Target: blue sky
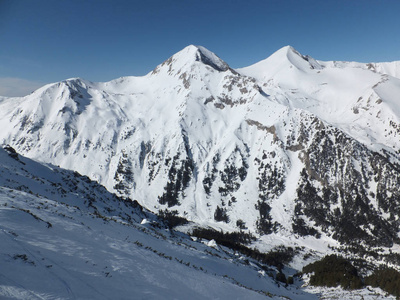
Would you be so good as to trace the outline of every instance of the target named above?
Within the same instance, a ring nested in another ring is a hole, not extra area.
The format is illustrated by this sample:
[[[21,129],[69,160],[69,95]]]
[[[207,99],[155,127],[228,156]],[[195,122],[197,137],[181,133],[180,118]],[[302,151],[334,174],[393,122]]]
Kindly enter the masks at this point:
[[[291,45],[300,52],[321,60],[341,60],[367,62],[400,60],[400,0],[394,0],[197,0],[148,0],[142,1],[102,0],[0,0],[0,95],[10,96],[27,94],[41,85],[74,77],[79,77],[94,81],[106,81],[122,76],[146,74],[163,61],[189,44],[202,45],[214,52],[234,68],[247,66],[266,58],[281,47]]]

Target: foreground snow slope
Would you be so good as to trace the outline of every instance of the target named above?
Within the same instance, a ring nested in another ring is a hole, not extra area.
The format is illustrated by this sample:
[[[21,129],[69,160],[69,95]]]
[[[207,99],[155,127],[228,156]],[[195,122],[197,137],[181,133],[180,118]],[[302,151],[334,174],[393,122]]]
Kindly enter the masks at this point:
[[[385,246],[394,249],[399,242],[400,208],[400,173],[399,154],[400,114],[398,102],[400,92],[399,63],[366,64],[342,62],[324,62],[302,55],[290,47],[284,47],[262,62],[246,68],[234,70],[216,55],[203,47],[188,46],[142,77],[125,77],[103,83],[95,83],[77,78],[48,85],[23,98],[7,98],[0,100],[0,143],[11,145],[24,155],[85,174],[119,195],[133,199],[154,212],[168,208],[197,223],[231,231],[242,229],[258,234],[265,240],[272,236],[282,237],[295,245],[307,243],[315,248],[317,238],[324,245],[351,245],[367,247]]]
[[[5,299],[189,299],[258,299],[288,297],[299,299],[312,299],[316,297],[293,287],[288,289],[279,286],[254,263],[245,262],[244,258],[227,249],[207,247],[207,243],[195,242],[185,235],[171,232],[158,224],[154,216],[141,208],[117,198],[95,183],[75,173],[48,165],[43,165],[9,152],[0,149],[0,298]]]
[[[154,216],[136,204],[119,199],[97,184],[78,174],[49,165],[44,165],[18,155],[7,146],[7,151],[0,149],[0,299],[222,299],[317,299],[321,296],[327,299],[393,299],[379,289],[366,289],[348,292],[339,288],[330,289],[306,287],[304,291],[298,281],[286,288],[271,279],[266,273],[275,273],[274,268],[262,265],[233,251],[205,240],[195,242],[186,235],[165,229]]]

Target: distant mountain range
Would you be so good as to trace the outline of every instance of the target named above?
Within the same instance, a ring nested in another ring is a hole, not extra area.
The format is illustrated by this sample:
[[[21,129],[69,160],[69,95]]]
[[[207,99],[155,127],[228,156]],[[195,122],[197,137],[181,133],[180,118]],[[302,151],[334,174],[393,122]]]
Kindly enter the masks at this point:
[[[354,253],[384,247],[398,251],[400,223],[400,62],[381,63],[325,62],[301,54],[289,46],[282,48],[263,61],[242,69],[233,69],[218,56],[201,46],[188,46],[158,66],[144,77],[122,77],[109,82],[96,83],[76,78],[44,86],[26,97],[0,99],[0,144],[11,146],[19,153],[33,159],[76,171],[89,177],[124,199],[135,200],[147,209],[156,213],[166,210],[203,226],[208,226],[230,232],[242,230],[258,237],[257,246],[264,251],[283,243],[290,246],[305,246],[322,252],[337,247],[350,247]]]

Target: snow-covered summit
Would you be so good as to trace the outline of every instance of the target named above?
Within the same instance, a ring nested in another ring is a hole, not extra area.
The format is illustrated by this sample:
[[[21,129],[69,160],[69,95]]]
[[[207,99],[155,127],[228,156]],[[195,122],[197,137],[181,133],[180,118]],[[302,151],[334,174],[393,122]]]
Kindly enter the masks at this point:
[[[199,66],[199,63],[210,67],[215,70],[221,72],[225,71],[229,69],[229,65],[220,58],[215,54],[209,50],[202,46],[189,45],[180,51],[169,58],[160,65],[153,70],[152,74],[156,74],[165,69],[171,75],[172,73],[179,74],[183,73],[186,70],[193,70],[194,66]]]
[[[237,69],[238,72],[251,76],[260,80],[265,81],[271,79],[279,73],[284,72],[289,69],[295,68],[297,71],[304,72],[315,69],[320,70],[324,67],[319,64],[316,60],[309,56],[300,54],[298,51],[291,46],[285,46],[275,52],[267,58],[259,62],[245,68]]]
[[[303,71],[311,69],[315,69],[319,70],[323,68],[315,59],[308,55],[302,55],[301,53],[291,46],[285,46],[270,56],[271,59],[284,61],[286,59],[285,58],[290,62],[292,66],[296,67],[298,69]]]
[[[210,66],[219,71],[225,71],[229,69],[229,68],[228,64],[221,59],[215,54],[207,49],[201,46],[197,46],[199,56],[196,56],[196,60],[199,59],[204,63]]]

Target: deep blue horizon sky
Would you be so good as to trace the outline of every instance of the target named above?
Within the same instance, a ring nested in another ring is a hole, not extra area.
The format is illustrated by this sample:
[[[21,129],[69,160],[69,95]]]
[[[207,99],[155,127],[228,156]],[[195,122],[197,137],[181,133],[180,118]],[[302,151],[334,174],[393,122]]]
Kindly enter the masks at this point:
[[[220,0],[150,0],[144,1],[112,0],[0,0],[0,96],[17,96],[26,95],[41,85],[74,77],[79,77],[94,81],[106,81],[123,76],[144,75],[175,53],[191,44],[204,46],[215,53],[234,68],[245,67],[266,58],[281,47],[291,45],[301,53],[322,60],[335,60],[371,62],[400,60],[400,0],[394,0]]]

